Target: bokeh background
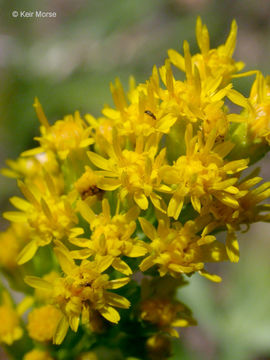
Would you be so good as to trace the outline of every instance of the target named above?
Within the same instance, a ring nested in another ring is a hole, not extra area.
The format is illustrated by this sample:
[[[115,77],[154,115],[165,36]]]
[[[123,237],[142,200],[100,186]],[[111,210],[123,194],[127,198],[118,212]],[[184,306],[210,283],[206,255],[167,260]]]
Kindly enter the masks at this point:
[[[165,61],[167,49],[174,48],[181,51],[184,38],[190,42],[192,51],[196,51],[195,30],[196,16],[200,15],[209,28],[212,47],[222,43],[229,31],[231,21],[234,17],[239,25],[238,43],[235,57],[244,61],[247,65],[246,69],[260,68],[265,75],[270,72],[270,0],[120,0],[28,0],[2,1],[0,17],[0,166],[4,167],[5,158],[16,158],[21,151],[34,146],[33,137],[38,134],[38,122],[32,106],[34,97],[38,96],[51,123],[76,110],[98,116],[104,103],[112,103],[108,84],[118,76],[126,87],[130,73],[140,82],[148,78],[155,63],[158,67]],[[255,224],[247,234],[240,234],[241,256],[239,264],[218,264],[216,271],[223,276],[223,282],[217,285],[194,275],[189,286],[179,291],[179,298],[190,305],[199,323],[197,327],[182,330],[180,341],[175,341],[173,360],[270,360],[270,224]],[[0,176],[0,211],[9,209],[8,197],[17,192],[15,181]],[[41,11],[55,11],[58,17],[45,19],[29,18],[12,18],[13,10]],[[265,179],[270,179],[270,156],[260,163]],[[239,88],[247,96],[253,79],[245,78],[239,82]],[[8,225],[1,219],[1,229]]]

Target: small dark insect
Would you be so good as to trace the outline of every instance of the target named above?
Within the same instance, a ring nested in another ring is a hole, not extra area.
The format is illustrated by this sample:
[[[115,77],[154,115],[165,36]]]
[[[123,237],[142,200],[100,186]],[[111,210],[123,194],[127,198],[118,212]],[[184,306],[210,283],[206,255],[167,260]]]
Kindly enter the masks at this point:
[[[156,116],[150,111],[149,110],[145,110],[144,113],[150,116],[155,120],[156,120]]]
[[[81,288],[86,287],[91,287],[92,285],[93,284],[89,281],[90,282],[82,283],[79,285]]]
[[[81,192],[81,196],[82,200],[85,200],[87,197],[97,195],[97,197],[101,200],[104,193],[104,191],[103,190],[98,188],[97,186],[93,185],[94,186],[90,186],[88,189]]]
[[[226,141],[225,140],[225,136],[220,134],[221,135],[218,135],[215,141],[215,143],[218,143]]]

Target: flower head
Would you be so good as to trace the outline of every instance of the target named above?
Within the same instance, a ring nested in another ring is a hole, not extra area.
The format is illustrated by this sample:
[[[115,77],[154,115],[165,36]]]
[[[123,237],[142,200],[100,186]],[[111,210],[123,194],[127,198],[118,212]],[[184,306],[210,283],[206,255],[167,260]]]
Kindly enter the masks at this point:
[[[109,289],[117,289],[123,286],[129,282],[129,278],[122,278],[113,280],[109,280],[109,276],[103,273],[111,264],[111,259],[104,258],[99,262],[91,262],[84,259],[80,265],[76,265],[68,251],[64,246],[58,246],[55,250],[65,276],[55,279],[53,283],[34,277],[26,277],[25,281],[31,286],[52,291],[52,302],[61,309],[63,316],[59,323],[54,336],[54,343],[61,343],[65,336],[69,325],[73,331],[77,331],[81,315],[84,321],[91,322],[91,311],[96,310],[106,319],[113,323],[117,323],[120,319],[119,312],[113,307],[128,308],[130,305],[129,301],[123,297],[115,293],[107,291]]]
[[[190,317],[190,310],[183,304],[178,301],[173,301],[167,298],[156,298],[147,299],[141,303],[141,318],[145,321],[149,322],[157,326],[160,331],[168,332],[172,336],[179,337],[178,332],[173,327],[184,327],[195,324],[194,320]]]
[[[20,340],[21,353],[17,356],[26,360],[53,360],[52,357],[82,359],[95,359],[103,354],[103,347],[111,348],[108,357],[127,358],[136,357],[163,360],[169,358],[171,349],[168,335],[179,336],[176,327],[196,324],[190,310],[178,300],[178,290],[195,272],[217,283],[220,277],[207,271],[208,262],[239,261],[239,245],[235,234],[257,221],[270,221],[270,206],[266,201],[270,195],[270,182],[262,182],[257,169],[244,178],[244,171],[270,150],[270,80],[257,71],[239,73],[245,64],[233,58],[236,41],[237,26],[234,20],[226,43],[211,49],[208,30],[199,17],[195,28],[200,53],[192,54],[188,42],[183,43],[183,56],[174,50],[168,52],[169,57],[159,69],[154,65],[150,79],[137,85],[131,76],[129,89],[126,93],[119,79],[110,87],[114,106],[104,106],[101,117],[95,118],[89,114],[82,118],[78,111],[50,125],[38,100],[33,104],[40,122],[39,147],[23,152],[17,161],[7,161],[8,168],[1,171],[4,175],[17,179],[23,197],[12,197],[11,202],[17,210],[4,213],[4,217],[12,223],[0,236],[0,267],[15,289],[30,291],[20,280],[26,272],[25,283],[34,288],[31,296],[26,296],[18,306],[14,305],[5,290],[0,303],[0,342],[7,346],[22,337],[21,314],[31,307],[26,327],[31,342],[40,342],[39,347],[29,352],[28,343]],[[256,74],[248,99],[237,90],[237,78]],[[181,81],[173,71],[173,65],[185,73]],[[70,329],[78,334],[69,333],[67,340],[56,350],[51,341],[59,346]],[[225,232],[224,241],[216,238],[218,232]],[[235,105],[243,110],[234,112]],[[127,346],[134,339],[134,346]],[[142,347],[136,349],[140,340]]]
[[[88,125],[80,116],[78,111],[75,112],[74,116],[70,115],[65,116],[63,120],[58,120],[54,125],[50,126],[50,125],[37,98],[36,97],[34,104],[38,118],[41,124],[40,130],[42,136],[34,138],[40,142],[40,147],[32,150],[27,154],[39,153],[45,151],[52,151],[59,156],[60,160],[65,160],[70,153],[74,151],[78,151],[93,144],[94,140],[91,136],[92,129]]]
[[[248,117],[247,121],[249,126],[250,135],[258,141],[259,139],[266,140],[269,146],[270,142],[270,124],[269,120],[270,112],[270,78],[269,76],[265,78],[263,76],[259,71],[252,86],[249,98],[249,108],[247,105]]]
[[[46,305],[39,308],[36,308],[29,313],[28,318],[28,322],[27,327],[29,335],[32,339],[42,342],[52,340],[56,330],[58,324],[60,320],[62,315],[60,310],[55,307],[51,305]]]
[[[177,119],[173,114],[169,114],[160,106],[160,99],[159,95],[160,91],[157,69],[154,67],[152,76],[146,84],[141,84],[136,87],[134,82],[131,78],[130,89],[128,96],[130,103],[129,105],[128,103],[119,79],[116,79],[115,85],[111,84],[111,90],[116,109],[112,109],[107,107],[103,108],[103,114],[109,118],[113,123],[119,134],[119,135],[128,137],[134,145],[137,136],[149,136],[153,134],[167,134]]]
[[[229,36],[224,44],[215,49],[210,49],[210,42],[208,30],[205,24],[203,25],[200,17],[198,17],[196,27],[196,33],[198,45],[201,51],[201,52],[191,57],[192,70],[198,69],[201,79],[206,82],[211,78],[216,79],[222,84],[227,84],[231,79],[234,74],[241,70],[244,66],[244,62],[236,62],[232,57],[236,45],[237,25],[235,21],[232,22]],[[169,57],[171,62],[181,70],[186,72],[188,71],[186,59],[182,57],[179,53],[174,50],[169,50]]]
[[[144,259],[140,265],[140,270],[145,271],[155,265],[157,265],[160,275],[163,276],[169,274],[174,277],[180,276],[182,274],[189,274],[197,271],[202,275],[214,281],[221,281],[220,277],[208,273],[204,268],[205,263],[226,260],[227,258],[225,246],[217,241],[213,235],[207,235],[205,230],[200,237],[198,234],[207,222],[200,219],[193,221],[188,221],[182,226],[179,222],[175,223],[170,226],[170,220],[160,219],[158,225],[157,229],[149,222],[143,218],[139,218],[142,229],[144,233],[151,241],[149,245],[149,256]]]
[[[68,199],[68,197],[59,195],[52,179],[47,173],[45,176],[45,181],[46,187],[44,192],[42,192],[33,186],[27,186],[22,182],[18,182],[18,184],[27,201],[18,197],[14,197],[10,199],[13,205],[18,208],[21,212],[8,212],[4,213],[4,217],[9,220],[20,223],[28,222],[31,235],[30,240],[20,253],[17,260],[20,265],[30,260],[35,254],[38,248],[38,247],[48,245],[53,239],[61,240],[69,235],[69,231],[77,222],[77,218]]]
[[[0,245],[1,249],[0,254],[0,266],[7,269],[11,270],[16,268],[17,264],[16,259],[20,252],[27,242],[29,237],[30,230],[28,225],[24,223],[11,223],[11,224],[6,231],[0,233]]]
[[[42,152],[37,154],[31,155],[27,155],[27,150],[24,154],[23,152],[20,157],[16,160],[7,160],[6,163],[8,168],[1,169],[1,173],[7,177],[23,179],[33,183],[38,184],[40,180],[40,176],[42,173],[43,169],[47,172],[51,174],[55,175],[59,177],[60,173],[58,164],[54,154],[52,151]]]
[[[241,229],[242,224],[248,227],[250,224],[260,221],[268,221],[269,217],[269,206],[266,204],[259,204],[263,201],[270,197],[270,183],[266,182],[256,187],[255,186],[263,179],[251,173],[248,177],[239,182],[238,188],[242,196],[238,199],[239,207],[235,209],[231,207],[227,207],[223,202],[213,201],[207,209],[207,210],[202,209],[202,214],[205,212],[213,214],[214,219],[206,227],[212,231],[219,228],[227,228],[226,245],[226,251],[231,262],[238,262],[239,258],[239,245],[237,240],[236,231]]]
[[[161,196],[155,192],[171,191],[170,189],[162,184],[158,174],[158,170],[163,163],[165,158],[165,148],[156,156],[159,139],[155,137],[151,137],[145,142],[139,137],[135,150],[121,149],[118,138],[114,136],[112,145],[108,149],[109,159],[105,159],[99,155],[92,152],[88,153],[90,159],[93,164],[104,171],[100,172],[103,176],[99,182],[98,187],[104,190],[111,190],[120,189],[120,196],[122,200],[127,196],[132,197],[137,205],[144,210],[148,208],[149,203],[148,199],[149,197],[155,207],[161,211],[165,212]]]
[[[54,360],[47,351],[38,349],[34,349],[29,352],[28,352],[24,355],[23,360]]]
[[[133,274],[128,264],[121,259],[122,256],[133,257],[139,257],[145,255],[147,251],[145,244],[137,238],[132,238],[132,235],[136,229],[135,219],[136,220],[139,212],[136,206],[130,209],[127,213],[123,214],[116,213],[113,217],[111,216],[109,203],[107,199],[102,200],[102,211],[98,216],[83,202],[78,202],[78,207],[82,216],[89,222],[92,233],[89,240],[82,238],[70,238],[70,242],[76,245],[90,250],[85,254],[84,250],[81,252],[75,250],[71,252],[75,258],[80,258],[80,253],[83,256],[94,256],[95,259],[110,258],[112,259],[112,267],[125,275]]]
[[[174,187],[173,194],[168,206],[168,215],[178,219],[183,206],[186,199],[190,199],[194,209],[200,213],[202,204],[206,206],[215,198],[226,205],[234,209],[239,207],[238,198],[242,195],[239,190],[235,185],[238,179],[238,174],[247,167],[248,160],[244,159],[230,162],[223,159],[232,150],[232,145],[229,141],[215,146],[216,133],[212,132],[204,143],[201,131],[194,138],[192,135],[192,126],[188,125],[185,136],[186,148],[186,155],[180,156],[172,166],[166,165],[160,169],[159,174],[166,184],[170,184]]]
[[[14,341],[15,341],[21,338],[23,334],[23,330],[20,324],[20,320],[19,315],[13,305],[10,297],[6,291],[3,291],[1,295],[2,299],[0,307],[0,320],[1,318],[0,327],[0,342],[8,345],[12,345]]]

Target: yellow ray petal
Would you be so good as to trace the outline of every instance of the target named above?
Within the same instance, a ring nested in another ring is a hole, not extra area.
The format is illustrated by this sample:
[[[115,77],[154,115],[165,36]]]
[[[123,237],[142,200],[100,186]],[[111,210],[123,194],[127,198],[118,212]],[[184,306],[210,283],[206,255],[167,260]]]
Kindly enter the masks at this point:
[[[200,270],[199,269],[199,273],[202,277],[203,276],[208,279],[214,282],[221,282],[222,280],[223,279],[219,276],[214,274],[212,274],[208,272],[204,269]]]
[[[171,63],[184,72],[185,70],[185,61],[184,57],[175,50],[173,49],[169,49],[168,52],[169,59]]]
[[[126,298],[115,293],[107,292],[105,297],[109,305],[120,308],[125,308],[125,309],[130,307],[130,303]]]
[[[104,256],[98,260],[97,263],[97,267],[100,272],[102,272],[106,270],[106,269],[110,267],[114,259],[112,256]]]
[[[124,261],[119,258],[115,258],[112,263],[112,267],[116,270],[124,274],[125,275],[130,275],[132,274],[132,270],[131,269]]]
[[[137,204],[142,210],[146,210],[148,207],[148,200],[146,196],[145,196],[143,192],[138,192],[134,194],[134,199]]]
[[[86,259],[88,258],[93,254],[93,250],[89,249],[83,249],[81,250],[76,250],[70,251],[70,255],[71,255],[73,259]]]
[[[55,247],[54,250],[60,265],[65,274],[69,274],[75,267],[75,264],[70,255],[60,247]]]
[[[63,315],[63,316],[59,322],[55,333],[53,337],[53,343],[57,345],[60,345],[63,341],[67,333],[69,327],[69,323],[65,315]]]
[[[33,276],[26,276],[24,279],[25,283],[32,287],[36,289],[46,290],[51,291],[52,289],[52,284],[49,282],[41,278]]]
[[[90,224],[93,222],[96,217],[96,216],[92,209],[83,201],[79,200],[77,203],[77,208],[80,213],[85,220]]]
[[[109,171],[113,170],[108,160],[97,154],[93,152],[89,151],[88,150],[87,154],[90,160],[93,164],[99,168]]]
[[[130,280],[130,278],[129,277],[125,277],[123,278],[117,279],[109,281],[108,285],[105,287],[108,289],[117,289],[127,284]]]
[[[20,189],[22,193],[29,202],[39,210],[40,209],[40,205],[36,198],[30,190],[22,181],[18,180],[18,186]]]
[[[19,197],[15,196],[13,198],[12,196],[9,200],[13,206],[22,211],[24,211],[28,210],[31,206],[27,201]]]
[[[16,310],[19,315],[21,316],[32,306],[34,302],[34,298],[31,296],[26,296],[17,306]]]
[[[237,31],[237,24],[235,20],[233,20],[231,26],[231,30],[229,35],[226,41],[225,46],[225,50],[227,54],[228,57],[232,57],[232,55],[233,55],[236,43]]]
[[[116,311],[113,307],[107,306],[103,308],[98,310],[103,317],[109,321],[113,323],[118,323],[120,319],[120,316],[117,310]]]
[[[106,191],[113,191],[120,187],[121,185],[121,181],[119,179],[109,178],[101,178],[99,179],[98,180],[98,184],[97,182],[98,188],[99,188]]]
[[[184,203],[184,199],[175,195],[171,198],[168,208],[167,213],[169,217],[174,217],[175,220],[177,220],[180,214]]]
[[[149,256],[143,260],[139,266],[141,270],[142,272],[143,270],[143,272],[147,270],[151,267],[155,265],[154,258],[153,256]]]
[[[17,261],[19,265],[21,265],[27,262],[32,259],[36,252],[38,248],[37,244],[35,240],[33,240],[25,246],[19,254],[17,258]]]
[[[139,220],[141,227],[144,233],[150,240],[154,241],[157,236],[156,230],[152,224],[145,219],[141,217],[140,216]]]
[[[35,109],[38,119],[40,122],[45,128],[49,128],[50,126],[49,122],[48,121],[43,110],[43,108],[39,101],[37,97],[35,97],[33,106]]]
[[[235,233],[231,231],[228,231],[226,239],[226,250],[229,258],[231,262],[233,262],[237,263],[239,260],[239,244],[236,237]]]
[[[73,315],[74,316],[70,316],[69,319],[69,324],[71,329],[75,332],[77,332],[80,320],[80,317],[79,316]]]
[[[142,256],[146,254],[148,250],[147,251],[146,245],[145,247],[143,242],[142,245],[134,245],[130,251],[124,254],[129,257],[138,257]]]
[[[27,217],[25,213],[21,212],[15,212],[11,211],[9,212],[4,212],[3,215],[4,218],[12,222],[26,223],[27,221]]]

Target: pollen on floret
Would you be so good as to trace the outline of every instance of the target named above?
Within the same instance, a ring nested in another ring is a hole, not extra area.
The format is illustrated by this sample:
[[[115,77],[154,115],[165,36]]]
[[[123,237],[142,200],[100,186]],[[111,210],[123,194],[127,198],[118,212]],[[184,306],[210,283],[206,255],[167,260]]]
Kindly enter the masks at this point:
[[[51,305],[46,305],[39,308],[37,308],[31,311],[28,316],[28,321],[27,328],[29,336],[33,339],[42,342],[48,341],[52,340],[56,330],[58,324],[62,316],[62,312],[55,307]]]
[[[10,346],[15,341],[21,338],[23,334],[23,331],[20,325],[20,319],[15,309],[12,305],[9,295],[5,291],[2,294],[2,305],[0,305],[0,343],[4,343]]]
[[[23,360],[54,360],[47,351],[38,349],[34,349],[29,352],[28,352],[24,355]]]

